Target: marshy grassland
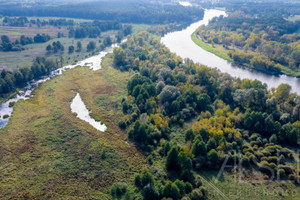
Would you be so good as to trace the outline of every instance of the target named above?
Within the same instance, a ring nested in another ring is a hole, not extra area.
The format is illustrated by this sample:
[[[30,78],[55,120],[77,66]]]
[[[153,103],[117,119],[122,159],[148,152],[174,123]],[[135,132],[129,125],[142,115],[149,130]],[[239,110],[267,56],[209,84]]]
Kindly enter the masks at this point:
[[[16,199],[20,198],[37,199],[45,198],[56,199],[110,199],[109,190],[112,184],[118,182],[133,183],[134,173],[139,172],[145,168],[145,158],[132,143],[126,144],[127,136],[120,131],[117,124],[122,115],[121,104],[122,97],[126,95],[127,80],[131,77],[132,73],[119,71],[111,67],[112,61],[111,55],[103,60],[104,68],[95,72],[86,67],[79,67],[66,72],[62,75],[42,84],[35,90],[34,95],[30,100],[17,102],[13,115],[8,125],[0,131],[0,164],[1,168],[0,181],[0,198],[7,198]],[[70,108],[70,103],[76,94],[74,91],[79,92],[88,109],[92,111],[92,116],[109,126],[106,132],[99,132],[87,123],[77,118]]]

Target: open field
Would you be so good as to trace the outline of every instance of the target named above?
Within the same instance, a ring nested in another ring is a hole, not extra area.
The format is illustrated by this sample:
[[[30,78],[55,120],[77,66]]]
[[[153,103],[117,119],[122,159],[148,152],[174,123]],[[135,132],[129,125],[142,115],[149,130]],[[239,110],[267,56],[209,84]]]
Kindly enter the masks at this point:
[[[9,36],[10,40],[13,42],[18,39],[19,40],[21,35],[25,35],[25,36],[33,38],[36,34],[46,34],[50,35],[51,38],[57,38],[58,33],[60,32],[64,34],[66,36],[68,36],[68,30],[65,28],[58,28],[51,26],[44,26],[39,28],[37,27],[20,27],[4,26],[0,26],[0,37],[1,35],[5,35]]]
[[[98,49],[100,46],[98,40],[100,39],[95,39],[87,38],[78,40],[71,38],[63,37],[65,38],[59,38],[53,39],[45,43],[38,43],[26,45],[23,47],[27,48],[23,51],[17,52],[1,52],[0,57],[0,68],[7,68],[13,70],[19,67],[31,66],[33,60],[38,56],[45,56],[48,58],[60,58],[62,55],[65,64],[72,63],[77,60],[81,60],[87,57],[92,55],[92,52],[88,52],[86,47],[90,40],[96,42]],[[56,41],[60,41],[62,45],[64,45],[65,49],[63,53],[59,52],[55,54],[47,54],[46,47]],[[68,48],[71,44],[76,48],[77,41],[81,41],[83,47],[81,52],[75,52],[71,54],[68,53]]]
[[[57,32],[64,32],[65,36],[69,35],[67,29],[60,29],[52,27],[46,27],[38,29],[33,27],[4,27],[0,27],[0,35],[7,35],[12,38],[14,37],[19,38],[23,34],[27,36],[33,36],[37,33],[45,33],[50,35],[53,39],[45,43],[38,43],[26,45],[24,46],[25,50],[18,52],[0,52],[0,69],[4,69],[13,70],[19,67],[30,66],[35,57],[40,56],[45,56],[49,58],[59,58],[62,56],[65,64],[69,64],[85,58],[91,56],[93,52],[87,52],[87,44],[91,41],[95,41],[98,51],[100,46],[99,41],[108,36],[116,35],[117,31],[111,31],[103,32],[99,38],[90,38],[78,39],[65,37],[57,38]],[[46,47],[56,41],[60,41],[64,45],[65,49],[63,53],[47,54]],[[72,45],[76,48],[77,42],[81,40],[82,46],[82,52],[75,52],[71,54],[68,53],[68,47]],[[141,25],[131,24],[133,27],[133,34],[135,34],[150,27],[149,25]],[[40,31],[35,33],[35,29]]]
[[[120,131],[117,125],[122,113],[120,104],[121,100],[126,94],[126,83],[132,74],[120,72],[110,67],[112,59],[108,57],[104,60],[105,68],[95,72],[86,67],[73,69],[43,84],[34,92],[35,96],[30,100],[18,102],[15,106],[14,113],[8,125],[0,131],[0,172],[0,199],[21,199],[25,198],[32,199],[110,199],[109,192],[110,186],[116,182],[132,183],[134,173],[141,171],[145,166],[144,156],[136,149],[134,145],[125,143],[127,136]],[[72,91],[79,92],[88,109],[92,111],[92,115],[106,124],[108,128],[106,133],[99,132],[87,123],[80,120],[70,111],[70,103],[76,94]]]

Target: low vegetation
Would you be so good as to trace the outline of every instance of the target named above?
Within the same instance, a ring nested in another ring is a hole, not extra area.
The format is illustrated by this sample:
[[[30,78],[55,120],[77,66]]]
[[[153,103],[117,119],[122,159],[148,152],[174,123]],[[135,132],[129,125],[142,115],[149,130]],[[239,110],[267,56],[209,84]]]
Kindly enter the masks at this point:
[[[143,170],[146,166],[145,157],[131,144],[126,144],[126,136],[119,129],[117,125],[119,118],[123,116],[120,101],[126,94],[126,83],[133,74],[121,72],[112,68],[112,59],[108,57],[103,62],[104,68],[99,71],[95,72],[86,67],[75,68],[41,85],[34,93],[34,97],[29,100],[18,102],[9,123],[5,128],[0,130],[0,164],[1,168],[0,199],[41,199],[45,198],[52,199],[110,199],[110,187],[115,183],[133,184],[134,174]],[[103,133],[95,129],[87,123],[80,120],[71,112],[70,103],[76,93],[71,91],[78,91],[89,110],[93,111],[92,115],[95,119],[103,121],[108,127],[107,132]],[[127,187],[126,192],[133,193],[133,188]]]

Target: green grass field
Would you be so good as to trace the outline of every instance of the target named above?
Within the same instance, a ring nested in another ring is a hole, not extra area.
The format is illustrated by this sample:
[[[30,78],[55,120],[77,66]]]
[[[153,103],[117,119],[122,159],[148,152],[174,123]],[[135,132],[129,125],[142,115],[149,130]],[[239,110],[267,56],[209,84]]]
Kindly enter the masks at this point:
[[[109,192],[110,186],[116,182],[133,183],[134,173],[139,172],[145,167],[145,157],[131,144],[126,144],[127,136],[119,130],[117,124],[122,115],[120,104],[122,97],[126,96],[126,84],[132,73],[123,73],[111,67],[112,60],[109,56],[104,60],[105,68],[95,72],[86,67],[76,68],[66,72],[62,75],[42,84],[35,92],[34,97],[30,100],[18,102],[15,106],[14,112],[8,125],[0,131],[0,199],[105,199],[110,199]],[[106,124],[108,128],[107,132],[99,132],[87,123],[77,118],[70,110],[70,103],[76,94],[72,91],[79,92],[88,109],[92,111],[92,115]],[[101,156],[105,152],[105,159]]]
[[[195,32],[194,32],[191,37],[194,43],[195,43],[199,46],[205,50],[210,52],[222,58],[231,62],[233,61],[227,54],[224,48],[219,45],[215,45],[215,47],[213,47],[209,44],[204,42],[198,38],[197,37]]]

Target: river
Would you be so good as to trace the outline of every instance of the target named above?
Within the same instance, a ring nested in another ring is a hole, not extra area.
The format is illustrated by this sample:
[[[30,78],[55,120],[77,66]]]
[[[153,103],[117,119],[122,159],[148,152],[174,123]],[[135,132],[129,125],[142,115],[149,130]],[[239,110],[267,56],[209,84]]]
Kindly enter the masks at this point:
[[[260,72],[242,68],[235,66],[229,62],[203,49],[194,43],[191,38],[192,33],[201,25],[207,25],[210,20],[215,17],[223,15],[226,16],[226,14],[224,11],[216,10],[206,10],[204,15],[204,19],[192,24],[187,28],[181,31],[172,32],[165,35],[161,40],[164,45],[169,48],[171,52],[175,53],[179,56],[183,58],[189,58],[195,62],[219,69],[221,71],[229,74],[234,77],[247,78],[252,80],[256,79],[262,82],[267,84],[269,88],[277,87],[279,84],[286,83],[292,86],[292,91],[297,93],[299,96],[300,92],[300,79],[298,78],[290,77],[285,75],[277,76],[270,75]]]

